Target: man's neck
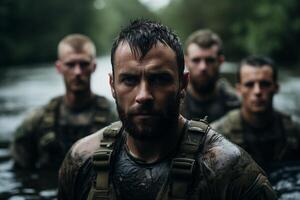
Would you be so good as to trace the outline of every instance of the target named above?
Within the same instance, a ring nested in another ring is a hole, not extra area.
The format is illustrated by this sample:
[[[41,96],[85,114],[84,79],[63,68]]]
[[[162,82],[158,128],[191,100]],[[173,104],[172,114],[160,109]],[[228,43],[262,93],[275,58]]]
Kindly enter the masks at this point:
[[[65,94],[64,99],[65,104],[69,107],[73,109],[79,109],[86,106],[89,102],[90,103],[93,98],[94,95],[90,90],[85,92],[79,93],[69,92],[69,91]]]
[[[216,95],[216,87],[215,87],[210,91],[205,92],[201,93],[199,91],[195,90],[195,88],[190,84],[189,84],[187,89],[189,94],[195,99],[199,101],[206,101],[211,99],[215,97]]]
[[[175,128],[171,130],[174,133],[176,133],[176,135],[172,135],[171,134],[172,138],[169,137],[165,138],[159,138],[158,140],[148,141],[143,141],[134,139],[133,137],[128,134],[127,141],[127,145],[130,152],[133,156],[137,158],[142,160],[147,163],[152,163],[161,159],[168,155],[173,151],[176,149],[177,145],[178,144],[181,137],[182,132],[186,120],[181,116],[179,116],[178,121],[178,128]]]
[[[242,117],[247,123],[253,127],[258,128],[262,128],[269,124],[273,119],[274,113],[274,111],[275,110],[271,109],[268,111],[261,113],[252,113],[248,112],[244,109],[242,107],[241,111]]]

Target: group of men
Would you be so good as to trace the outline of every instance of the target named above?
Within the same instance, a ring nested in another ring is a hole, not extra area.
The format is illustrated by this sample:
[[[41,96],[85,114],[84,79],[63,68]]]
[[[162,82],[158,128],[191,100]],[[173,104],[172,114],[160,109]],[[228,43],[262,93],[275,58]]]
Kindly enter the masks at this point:
[[[120,32],[112,46],[111,54],[112,72],[109,76],[109,82],[120,120],[118,121],[112,105],[106,98],[93,94],[90,87],[90,78],[96,67],[95,57],[96,53],[95,47],[91,40],[85,36],[77,34],[67,36],[58,44],[58,58],[56,65],[58,72],[63,75],[67,94],[53,99],[47,105],[32,113],[18,129],[12,144],[12,153],[16,166],[35,168],[60,167],[58,199],[221,199],[276,199],[276,195],[264,172],[260,166],[298,159],[300,148],[297,128],[290,117],[275,111],[272,104],[274,96],[279,88],[277,81],[277,71],[271,59],[259,56],[250,56],[243,60],[238,68],[236,89],[237,94],[227,81],[219,78],[219,70],[225,59],[222,42],[218,35],[209,30],[201,30],[194,33],[187,39],[184,51],[177,36],[167,27],[159,23],[147,20],[137,20],[132,22]],[[206,123],[205,116],[213,124]],[[188,72],[183,71],[186,65]]]

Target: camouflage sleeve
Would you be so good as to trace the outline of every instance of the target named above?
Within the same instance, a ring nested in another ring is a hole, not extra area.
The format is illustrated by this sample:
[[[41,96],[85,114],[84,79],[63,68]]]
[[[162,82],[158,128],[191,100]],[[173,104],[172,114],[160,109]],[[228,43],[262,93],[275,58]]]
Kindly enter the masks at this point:
[[[35,160],[37,156],[36,154],[37,152],[36,141],[36,137],[35,139],[36,132],[44,111],[41,107],[28,115],[19,127],[16,129],[12,143],[10,148],[12,157],[17,167],[28,168],[33,168],[35,165]]]
[[[265,174],[265,173],[252,159],[246,152],[242,151],[242,155],[239,162],[235,167],[233,178],[228,188],[227,193],[228,194],[226,199],[234,199],[255,200],[273,200],[277,199],[277,196]]]

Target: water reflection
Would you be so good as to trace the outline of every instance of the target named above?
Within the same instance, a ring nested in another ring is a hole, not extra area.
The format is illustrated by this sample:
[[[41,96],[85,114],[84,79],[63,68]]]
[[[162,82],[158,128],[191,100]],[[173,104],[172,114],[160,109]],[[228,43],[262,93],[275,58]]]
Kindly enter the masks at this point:
[[[0,199],[19,200],[32,199],[36,199],[51,200],[56,199],[57,189],[56,190],[57,184],[57,172],[51,171],[36,172],[28,171],[24,170],[20,171],[13,170],[13,162],[10,160],[0,163]]]
[[[269,178],[274,188],[277,192],[279,197],[279,199],[284,200],[300,199],[300,160],[299,162],[289,163],[285,163],[272,170],[273,172],[269,173]]]

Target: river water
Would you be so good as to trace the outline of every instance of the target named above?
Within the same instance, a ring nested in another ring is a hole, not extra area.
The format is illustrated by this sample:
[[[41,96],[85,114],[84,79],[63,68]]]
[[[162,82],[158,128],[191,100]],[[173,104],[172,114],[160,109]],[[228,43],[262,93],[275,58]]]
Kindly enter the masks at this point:
[[[42,64],[34,66],[22,66],[0,69],[0,168],[0,199],[20,200],[31,199],[56,199],[57,172],[41,172],[15,171],[12,169],[13,163],[9,157],[8,143],[12,138],[14,130],[21,122],[25,115],[33,109],[46,103],[52,97],[64,93],[63,79],[57,73],[53,64]],[[274,106],[281,111],[292,115],[295,120],[300,120],[300,72],[294,71],[281,70],[279,74],[279,78],[281,86],[280,91],[275,97],[274,102]],[[280,199],[300,199],[300,161],[299,163],[285,164],[281,167],[270,174],[270,179],[274,187],[278,192]],[[98,67],[92,79],[92,88],[95,93],[105,96],[113,101],[110,91],[108,80],[108,74],[111,70],[110,60],[108,56],[97,59]],[[223,67],[222,74],[228,78],[232,78],[235,71],[235,67],[228,64]]]

